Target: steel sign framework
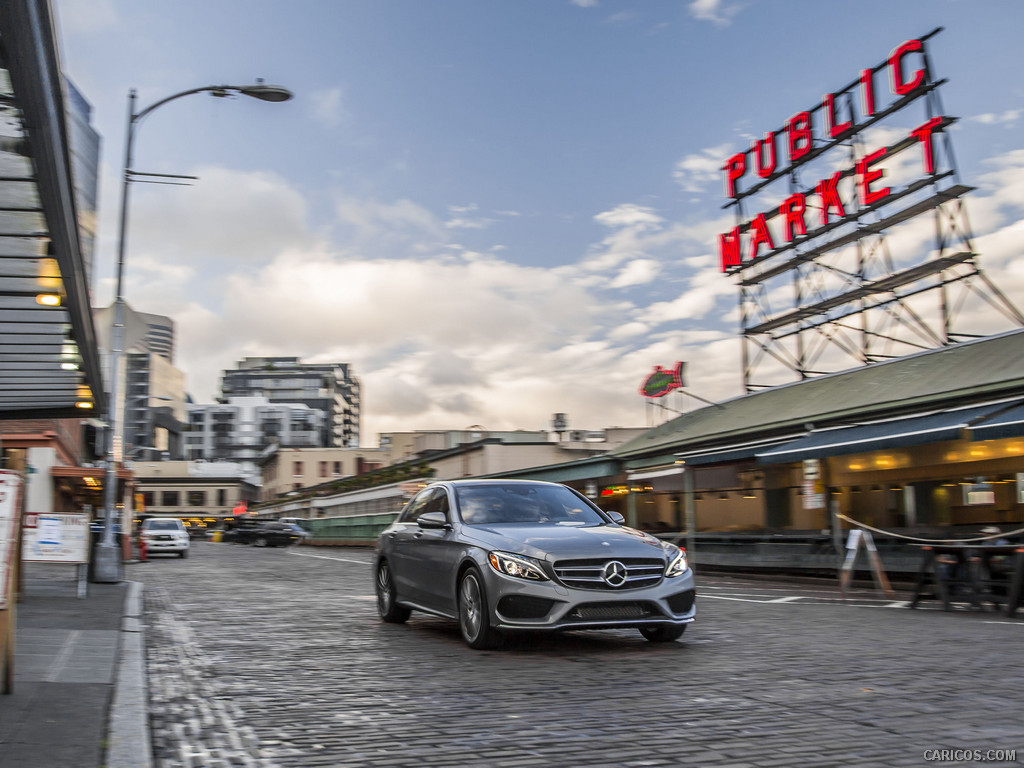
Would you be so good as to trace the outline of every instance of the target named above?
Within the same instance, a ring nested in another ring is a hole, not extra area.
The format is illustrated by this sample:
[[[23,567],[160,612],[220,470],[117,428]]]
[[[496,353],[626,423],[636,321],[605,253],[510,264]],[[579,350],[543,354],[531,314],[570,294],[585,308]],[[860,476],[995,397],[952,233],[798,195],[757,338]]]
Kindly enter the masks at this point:
[[[948,128],[957,121],[945,114],[938,89],[944,81],[933,80],[927,44],[941,28],[898,46],[882,64],[863,71],[847,87],[825,96],[813,109],[795,114],[782,128],[754,141],[749,150],[732,155],[723,167],[729,206],[736,212],[736,227],[718,238],[723,271],[738,278],[745,391],[830,372],[955,343],[996,329],[975,330],[980,302],[992,307],[1013,324],[1024,325],[1024,317],[981,269],[974,247],[964,196],[973,189],[960,182]]]

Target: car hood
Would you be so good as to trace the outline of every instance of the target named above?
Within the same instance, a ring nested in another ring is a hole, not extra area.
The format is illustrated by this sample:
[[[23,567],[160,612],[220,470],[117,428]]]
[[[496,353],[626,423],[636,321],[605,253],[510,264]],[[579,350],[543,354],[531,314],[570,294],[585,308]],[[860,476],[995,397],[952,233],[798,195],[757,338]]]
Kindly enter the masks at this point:
[[[499,550],[550,561],[572,558],[637,557],[652,557],[663,556],[662,542],[654,536],[627,527],[607,525],[580,527],[549,525],[496,524],[484,526],[467,526],[463,528],[463,536],[489,549]]]

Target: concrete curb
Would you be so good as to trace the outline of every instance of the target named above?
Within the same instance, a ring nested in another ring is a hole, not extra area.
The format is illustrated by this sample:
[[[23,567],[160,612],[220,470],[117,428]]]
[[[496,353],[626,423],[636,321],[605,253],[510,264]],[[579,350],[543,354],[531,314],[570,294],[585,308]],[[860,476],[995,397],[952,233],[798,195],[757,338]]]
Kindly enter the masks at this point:
[[[146,675],[142,594],[144,586],[139,582],[128,582],[120,641],[120,656],[118,661],[114,694],[109,717],[106,768],[152,768],[153,764],[149,719]]]

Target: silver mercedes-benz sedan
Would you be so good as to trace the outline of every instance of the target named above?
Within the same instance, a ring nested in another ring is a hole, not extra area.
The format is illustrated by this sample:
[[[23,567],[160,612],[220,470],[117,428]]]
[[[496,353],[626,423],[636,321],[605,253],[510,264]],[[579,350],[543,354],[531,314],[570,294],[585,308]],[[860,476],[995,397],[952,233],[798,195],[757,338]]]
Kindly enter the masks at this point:
[[[475,648],[496,647],[505,631],[634,628],[653,643],[678,639],[695,616],[695,587],[684,549],[623,525],[622,515],[602,511],[574,489],[552,483],[506,480],[465,480],[434,483],[418,493],[378,539],[375,561],[375,582],[379,614],[385,622],[405,622],[413,610],[458,620],[465,643]]]

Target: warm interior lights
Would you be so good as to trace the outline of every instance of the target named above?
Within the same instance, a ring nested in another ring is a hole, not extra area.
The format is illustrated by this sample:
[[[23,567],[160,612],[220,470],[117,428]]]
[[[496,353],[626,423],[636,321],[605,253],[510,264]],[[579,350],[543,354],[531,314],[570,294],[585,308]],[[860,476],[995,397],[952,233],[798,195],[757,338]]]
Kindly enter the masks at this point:
[[[57,294],[40,294],[36,296],[36,303],[45,306],[57,307],[61,305],[61,297]]]

